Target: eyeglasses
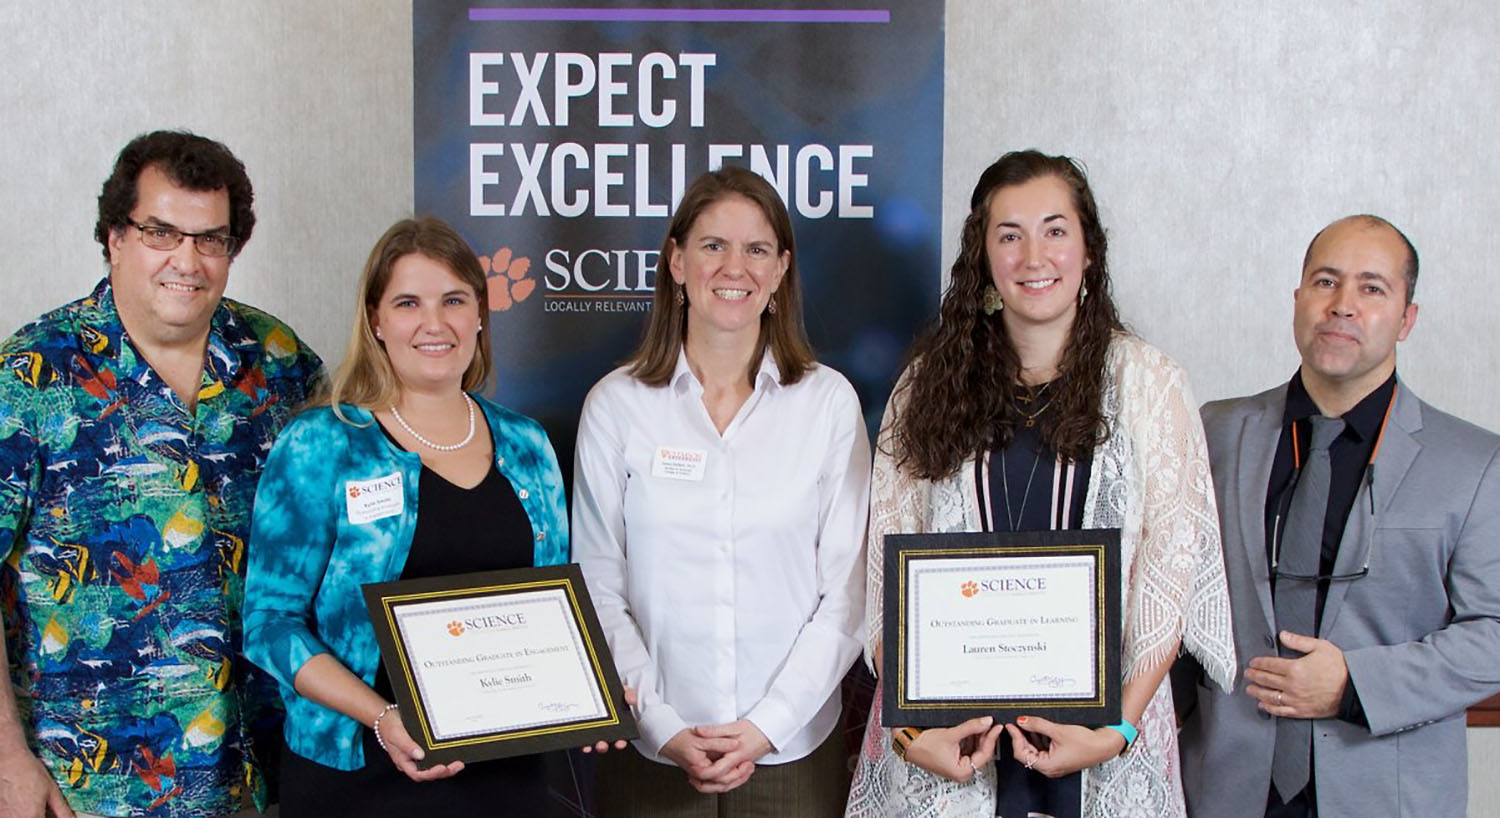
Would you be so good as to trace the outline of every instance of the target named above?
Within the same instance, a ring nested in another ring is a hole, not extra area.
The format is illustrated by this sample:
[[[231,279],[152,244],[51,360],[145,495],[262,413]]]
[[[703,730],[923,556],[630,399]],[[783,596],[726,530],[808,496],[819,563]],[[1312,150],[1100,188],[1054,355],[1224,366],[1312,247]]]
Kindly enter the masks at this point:
[[[138,223],[127,219],[127,223],[139,231],[140,241],[146,246],[154,250],[169,251],[178,248],[185,238],[192,238],[197,252],[207,257],[226,257],[233,253],[237,245],[237,238],[223,233],[213,232],[193,233],[158,224]]]
[[[1369,568],[1367,564],[1358,571],[1343,574],[1335,573],[1309,575],[1292,573],[1273,568],[1270,573],[1273,581],[1285,580],[1307,582],[1351,582],[1363,578],[1369,574]]]
[[[1345,573],[1322,573],[1310,575],[1288,572],[1279,569],[1280,547],[1285,528],[1286,514],[1290,504],[1290,497],[1300,476],[1300,468],[1296,469],[1292,480],[1279,499],[1272,530],[1272,548],[1270,572],[1272,581],[1287,580],[1309,582],[1352,582],[1368,575],[1374,547],[1375,511],[1374,494],[1374,458],[1366,467],[1364,477],[1364,488],[1369,497],[1370,520],[1365,527],[1364,557],[1362,567],[1357,571]]]

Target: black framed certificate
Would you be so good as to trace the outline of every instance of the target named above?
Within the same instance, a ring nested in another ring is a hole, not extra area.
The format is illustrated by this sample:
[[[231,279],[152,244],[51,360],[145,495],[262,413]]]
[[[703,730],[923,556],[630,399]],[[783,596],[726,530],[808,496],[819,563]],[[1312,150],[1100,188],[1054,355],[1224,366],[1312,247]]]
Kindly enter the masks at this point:
[[[951,726],[975,716],[992,715],[1004,722],[1028,714],[1059,722],[1088,725],[1113,724],[1120,720],[1120,533],[1118,528],[1056,531],[887,535],[884,540],[883,722],[892,726]]]
[[[406,730],[427,754],[422,766],[461,760],[469,762],[637,737],[638,733],[578,565],[569,564],[364,585],[364,596]]]

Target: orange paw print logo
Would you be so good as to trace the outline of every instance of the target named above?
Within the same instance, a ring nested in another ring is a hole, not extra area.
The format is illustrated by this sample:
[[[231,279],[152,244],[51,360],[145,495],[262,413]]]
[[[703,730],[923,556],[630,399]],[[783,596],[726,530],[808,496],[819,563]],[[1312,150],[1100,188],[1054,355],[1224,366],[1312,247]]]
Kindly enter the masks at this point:
[[[462,623],[458,621],[450,621],[446,627],[447,630],[451,635],[456,637],[461,635],[466,631]]]
[[[510,248],[502,247],[492,255],[479,257],[481,267],[486,274],[488,307],[490,311],[505,311],[528,298],[535,289],[536,281],[529,277],[531,263],[528,257],[514,258]]]
[[[964,597],[973,597],[979,593],[979,586],[973,581],[966,581],[961,586],[961,592]]]
[[[359,497],[360,493],[360,489],[355,486],[350,486],[347,491],[348,497],[352,499]]]

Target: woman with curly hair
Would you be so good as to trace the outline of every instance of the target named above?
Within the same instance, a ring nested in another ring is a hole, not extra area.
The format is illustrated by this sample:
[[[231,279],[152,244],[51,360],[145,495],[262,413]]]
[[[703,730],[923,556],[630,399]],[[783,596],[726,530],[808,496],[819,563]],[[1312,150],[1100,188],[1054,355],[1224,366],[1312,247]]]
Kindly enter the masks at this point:
[[[1183,645],[1226,690],[1235,667],[1218,524],[1203,434],[1185,374],[1173,361],[1124,329],[1111,298],[1104,231],[1082,167],[1068,157],[1023,151],[1006,154],[984,171],[976,185],[938,323],[917,342],[885,413],[875,456],[868,549],[867,661],[879,668],[883,535],[894,533],[1120,528],[1121,532],[1123,722],[1095,729],[1024,716],[1005,726],[983,717],[949,728],[887,731],[876,701],[848,809],[849,816],[1053,816],[1057,818],[1184,815],[1170,686],[1162,680]]]

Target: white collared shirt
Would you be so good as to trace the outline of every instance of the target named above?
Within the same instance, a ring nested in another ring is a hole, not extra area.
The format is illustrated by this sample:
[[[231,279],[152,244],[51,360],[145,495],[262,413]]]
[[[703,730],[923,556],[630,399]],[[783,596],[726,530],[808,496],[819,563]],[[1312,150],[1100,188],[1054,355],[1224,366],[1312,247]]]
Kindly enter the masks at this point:
[[[702,402],[703,389],[681,355],[667,387],[649,387],[618,368],[593,387],[584,404],[577,440],[572,528],[573,545],[622,679],[639,690],[637,748],[660,761],[659,749],[683,728],[750,719],[775,748],[760,763],[786,763],[806,756],[831,733],[840,712],[839,685],[859,651],[864,598],[864,540],[871,456],[857,396],[842,374],[820,365],[785,387],[768,349],[749,396],[721,437]]]

